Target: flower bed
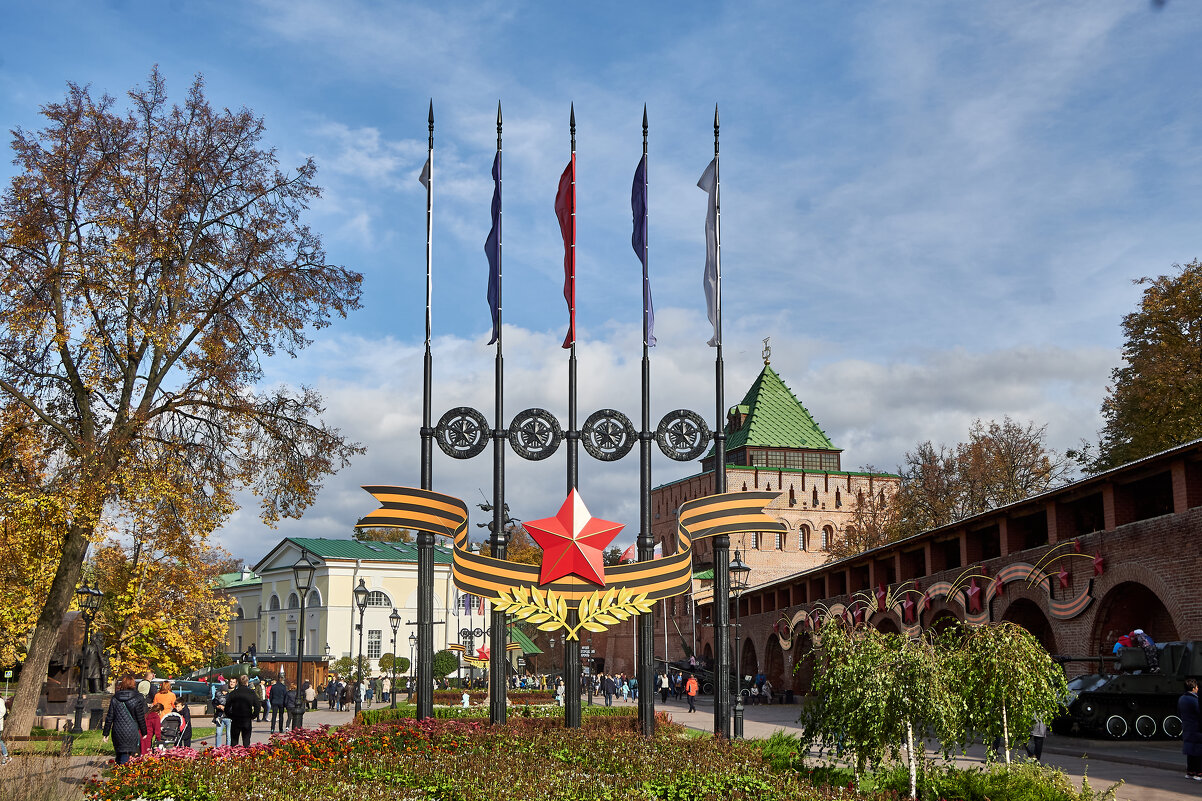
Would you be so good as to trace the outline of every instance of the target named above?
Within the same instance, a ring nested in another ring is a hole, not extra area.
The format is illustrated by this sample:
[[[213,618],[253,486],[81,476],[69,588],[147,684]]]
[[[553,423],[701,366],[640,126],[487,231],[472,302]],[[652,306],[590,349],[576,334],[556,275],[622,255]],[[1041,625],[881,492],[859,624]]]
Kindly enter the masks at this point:
[[[378,725],[300,730],[273,737],[269,744],[213,749],[200,754],[181,748],[112,768],[105,778],[90,787],[89,797],[98,801],[171,798],[175,801],[215,801],[234,798],[258,801],[311,798],[335,801],[397,801],[414,799],[484,801],[518,796],[525,801],[633,801],[637,799],[689,800],[760,799],[764,801],[885,798],[814,786],[794,770],[775,771],[754,746],[711,738],[690,739],[668,734],[645,739],[631,732],[567,730],[540,719],[522,719],[511,725],[493,727],[469,720],[401,720]]]
[[[411,719],[416,717],[416,706],[408,704],[403,704],[393,708],[362,710],[355,719],[355,724],[370,725],[392,720]],[[434,719],[446,719],[488,720],[490,713],[487,704],[468,707],[434,705],[433,710]],[[542,718],[563,720],[564,709],[556,705],[515,705],[508,707],[508,718]],[[582,721],[597,718],[615,718],[636,719],[638,712],[637,705],[608,707],[598,705],[590,706],[582,705],[581,710]],[[662,720],[668,721],[665,715]]]
[[[546,704],[555,702],[554,690],[520,689],[508,689],[506,695],[515,705],[522,704]],[[461,703],[463,691],[459,690],[435,690],[433,698],[433,704],[457,705]],[[472,690],[468,692],[471,704],[485,703],[489,693],[484,690]]]

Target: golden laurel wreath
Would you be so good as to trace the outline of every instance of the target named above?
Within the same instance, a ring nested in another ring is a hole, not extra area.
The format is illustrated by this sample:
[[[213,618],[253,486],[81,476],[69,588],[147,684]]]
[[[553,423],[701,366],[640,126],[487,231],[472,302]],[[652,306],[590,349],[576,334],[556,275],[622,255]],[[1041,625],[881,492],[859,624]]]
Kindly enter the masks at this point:
[[[565,598],[549,589],[545,592],[536,587],[517,586],[511,589],[502,590],[492,602],[495,609],[505,611],[517,619],[526,620],[544,632],[564,629],[568,640],[579,640],[579,631],[602,632],[608,626],[616,624],[638,614],[650,612],[654,602],[648,599],[646,593],[635,594],[625,587],[612,587],[606,591],[599,590],[582,598],[577,609],[578,621],[575,626],[568,622],[569,608]]]

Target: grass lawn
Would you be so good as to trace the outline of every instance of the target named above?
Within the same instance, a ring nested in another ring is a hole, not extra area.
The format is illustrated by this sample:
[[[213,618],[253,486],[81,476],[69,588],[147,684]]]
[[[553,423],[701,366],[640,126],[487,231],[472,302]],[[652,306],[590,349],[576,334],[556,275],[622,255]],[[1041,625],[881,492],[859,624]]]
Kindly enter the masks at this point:
[[[111,739],[107,742],[103,741],[100,730],[92,730],[75,736],[72,754],[81,756],[102,755],[112,756],[114,754]],[[10,752],[23,754],[44,753],[51,752],[57,754],[59,750],[58,741],[36,741],[34,742],[23,742],[9,743]],[[211,727],[193,727],[193,745],[198,744],[201,739],[212,739],[215,729]],[[30,734],[38,736],[53,735],[61,737],[63,733],[35,728]]]

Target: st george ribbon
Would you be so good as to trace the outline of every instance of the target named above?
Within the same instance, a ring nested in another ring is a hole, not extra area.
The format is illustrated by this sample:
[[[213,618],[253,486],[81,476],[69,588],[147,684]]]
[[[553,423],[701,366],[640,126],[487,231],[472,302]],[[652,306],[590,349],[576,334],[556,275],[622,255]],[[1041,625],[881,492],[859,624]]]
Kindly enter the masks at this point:
[[[638,562],[605,567],[601,586],[592,578],[571,573],[542,584],[542,566],[516,563],[468,550],[467,505],[454,496],[413,488],[390,486],[364,486],[382,506],[356,522],[356,528],[397,527],[449,537],[453,539],[453,579],[458,590],[491,600],[494,609],[502,609],[519,619],[529,619],[544,631],[563,629],[567,639],[579,641],[580,631],[602,631],[612,624],[649,610],[655,601],[689,592],[692,578],[692,543],[701,539],[735,533],[784,533],[785,525],[764,513],[763,508],[777,498],[780,493],[748,491],[709,496],[684,503],[679,510],[675,553],[650,562]],[[568,609],[579,612],[578,622],[569,623]]]

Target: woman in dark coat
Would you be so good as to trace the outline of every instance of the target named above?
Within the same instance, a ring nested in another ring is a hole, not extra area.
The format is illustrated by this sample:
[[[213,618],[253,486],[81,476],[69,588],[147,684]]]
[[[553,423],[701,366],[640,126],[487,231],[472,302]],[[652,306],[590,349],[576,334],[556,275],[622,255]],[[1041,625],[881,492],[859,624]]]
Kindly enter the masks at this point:
[[[133,676],[127,676],[121,681],[119,690],[111,699],[103,725],[102,734],[105,739],[112,735],[113,744],[117,764],[124,764],[133,756],[139,753],[142,738],[148,732],[146,718],[147,710],[145,700],[136,690],[137,682]]]
[[[1188,677],[1185,681],[1185,692],[1179,698],[1177,712],[1182,724],[1183,753],[1186,755],[1187,767],[1186,777],[1198,781],[1202,781],[1202,731],[1200,731],[1200,713],[1197,680]]]

